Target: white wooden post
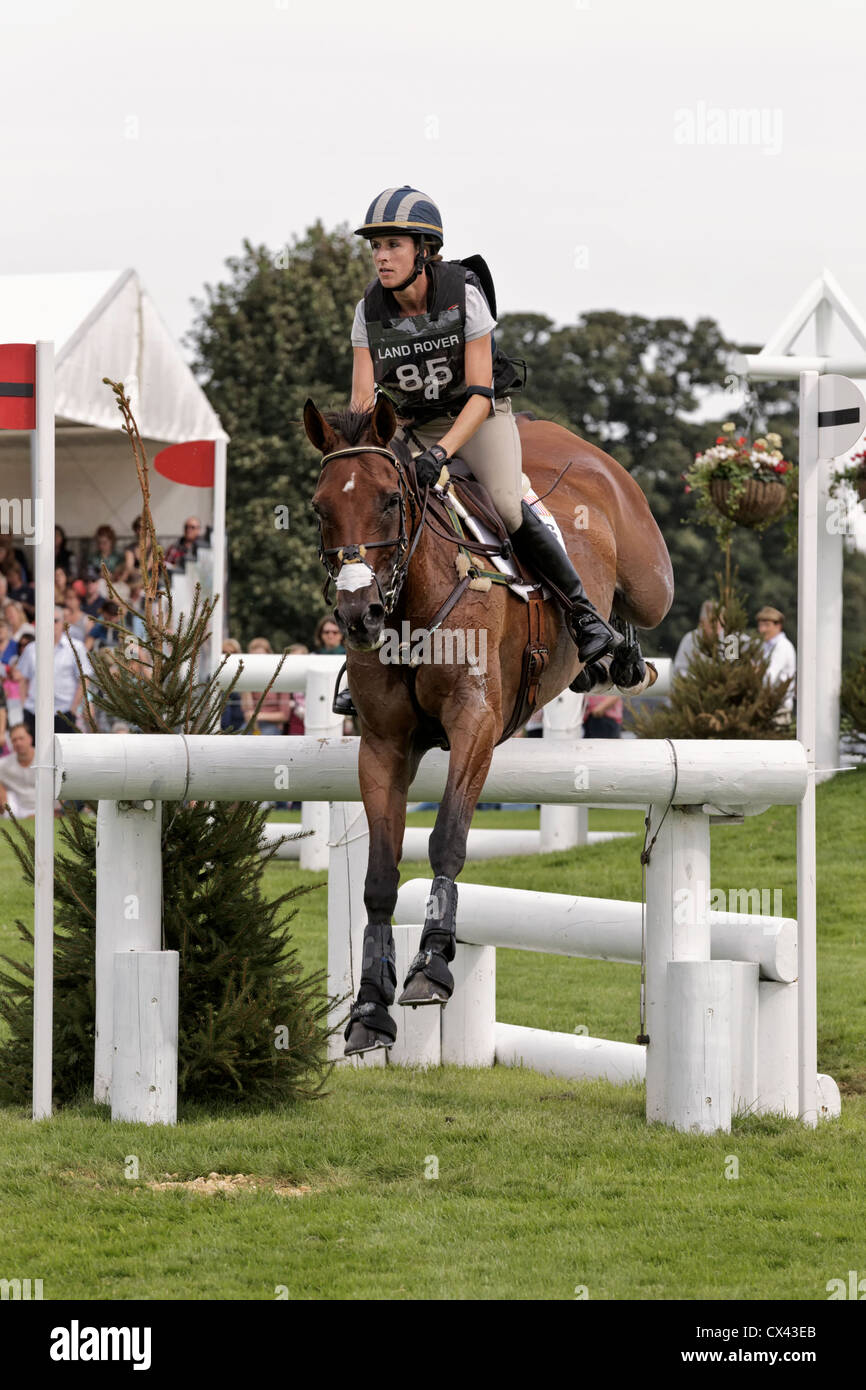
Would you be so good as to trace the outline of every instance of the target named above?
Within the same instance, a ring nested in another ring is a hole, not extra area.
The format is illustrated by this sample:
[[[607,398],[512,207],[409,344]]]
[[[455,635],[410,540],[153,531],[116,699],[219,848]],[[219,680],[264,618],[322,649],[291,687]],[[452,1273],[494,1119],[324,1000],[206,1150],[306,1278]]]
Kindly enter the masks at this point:
[[[310,657],[306,688],[304,729],[306,738],[340,737],[343,727],[343,717],[332,712],[334,685],[333,661],[329,658]],[[329,862],[328,844],[330,815],[327,799],[322,801],[302,800],[302,827],[306,830],[313,830],[314,834],[300,841],[300,867],[307,870],[320,871],[328,868]]]
[[[731,960],[732,989],[731,1024],[732,1112],[751,1113],[756,1110],[758,1099],[758,1016],[759,968],[757,964]]]
[[[839,765],[839,733],[843,622],[843,539],[841,526],[829,526],[830,509],[833,505],[829,490],[835,460],[821,459],[818,474],[818,493],[815,523],[817,534],[817,610],[822,616],[814,631],[814,648],[803,653],[798,642],[798,679],[804,661],[814,661],[816,673],[816,726],[815,757],[817,781],[826,780]],[[822,299],[815,308],[816,353],[820,356],[829,356],[831,349],[833,307],[827,299]],[[802,434],[804,417],[801,410],[800,429]],[[803,591],[800,587],[799,604],[803,602]]]
[[[494,947],[457,944],[455,960],[449,965],[455,981],[454,994],[441,1011],[441,1061],[467,1067],[493,1066],[495,1056],[496,952]]]
[[[369,846],[369,832],[363,803],[334,802],[330,807],[330,853],[328,869],[328,991],[331,996],[348,996],[329,1016],[329,1023],[345,1025],[351,1005],[360,985],[363,950],[363,938],[367,917],[364,901],[364,892]],[[386,1061],[384,1048],[354,1058],[354,1065],[384,1066]],[[343,1061],[344,1038],[342,1027],[329,1041],[329,1058]]]
[[[113,955],[113,1063],[111,1089],[112,1121],[176,1124],[177,1111],[179,954],[175,951],[152,951],[133,950]]]
[[[52,1112],[54,863],[54,642],[55,414],[55,370],[53,341],[36,342],[36,429],[31,434],[31,487],[35,517],[36,662],[35,735],[35,799],[34,922],[33,1119],[48,1118]]]
[[[733,962],[677,959],[668,961],[666,1017],[668,1060],[665,1124],[682,1131],[712,1132],[718,1130],[730,1131],[732,1106],[731,1010]]]
[[[393,1047],[387,1051],[387,1064],[394,1065],[429,1067],[439,1065],[441,1061],[441,1006],[401,1007],[396,1000],[389,1010],[397,1025],[397,1039]],[[419,950],[423,923],[394,927],[395,953],[398,997],[410,964]]]
[[[671,1073],[680,1066],[681,1058],[667,1058],[668,961],[709,962],[711,953],[709,907],[710,867],[710,843],[709,818],[697,807],[670,807],[663,821],[666,802],[651,805],[651,835],[659,830],[646,872],[646,1026],[650,1040],[647,1050],[647,1120],[669,1123],[670,1100],[668,1093]]]
[[[587,843],[588,831],[588,807],[581,805],[540,805],[540,852],[544,853],[573,848]],[[573,742],[583,737],[583,719],[584,697],[567,689],[543,708],[543,742]]]
[[[775,1113],[796,1116],[799,1110],[798,1025],[798,985],[761,979],[758,988],[758,1042],[757,1113]]]
[[[225,596],[227,452],[227,436],[222,436],[214,441],[214,468],[213,513],[211,536],[212,558],[212,596],[217,599],[212,619],[209,659],[211,673],[216,671],[222,659],[222,643],[227,614]]]
[[[805,794],[797,809],[798,986],[799,1115],[808,1126],[817,1124],[817,1066],[816,813],[815,788],[817,707],[817,649],[819,565],[818,540],[819,467],[818,448],[819,373],[804,371],[800,377],[798,608],[797,738],[806,751],[807,781]]]
[[[95,1017],[94,1100],[105,1104],[111,1099],[114,1011],[114,955],[119,952],[159,952],[161,947],[162,897],[161,802],[145,801],[141,803],[100,801],[98,806],[96,842]]]

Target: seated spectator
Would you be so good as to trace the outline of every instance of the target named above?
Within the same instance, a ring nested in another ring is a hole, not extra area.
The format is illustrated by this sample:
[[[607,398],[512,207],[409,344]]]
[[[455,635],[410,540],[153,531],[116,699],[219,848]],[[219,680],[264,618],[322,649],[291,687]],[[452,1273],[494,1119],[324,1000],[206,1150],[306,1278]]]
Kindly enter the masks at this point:
[[[291,712],[286,732],[290,735],[302,736],[305,731],[305,690],[290,693],[291,705]],[[288,651],[289,655],[298,655],[309,654],[309,650],[305,644],[297,643],[289,646]]]
[[[140,537],[142,526],[142,519],[140,515],[133,520],[132,528],[135,539],[131,546],[125,549],[123,561],[115,577],[132,585],[136,583],[140,586],[143,582],[141,566],[142,555]],[[149,538],[144,553],[146,567],[149,573],[152,566],[153,560],[152,551],[154,546]]]
[[[55,525],[55,566],[63,569],[70,577],[74,577],[76,570],[74,558],[67,542],[65,531],[60,525]]]
[[[104,524],[98,527],[89,548],[88,555],[88,564],[101,577],[103,563],[112,578],[122,566],[124,561],[123,553],[117,542],[116,533],[110,525]]]
[[[165,563],[168,568],[182,568],[188,559],[196,560],[197,550],[202,528],[200,520],[196,517],[189,517],[184,524],[184,533],[178,540],[169,547],[165,554]]]
[[[78,732],[78,717],[84,694],[79,665],[85,676],[91,675],[90,661],[84,645],[64,632],[65,610],[56,606],[54,613],[54,732]],[[31,643],[22,650],[11,672],[21,687],[23,721],[31,732],[31,736],[35,736],[35,706],[36,684],[35,648]]]
[[[315,629],[313,641],[313,654],[320,655],[345,654],[345,649],[342,644],[342,635],[339,627],[332,615],[321,618]]]
[[[586,697],[584,713],[584,737],[589,738],[620,738],[622,731],[623,709],[622,699],[615,693],[594,696],[590,695]]]
[[[85,648],[89,652],[95,649],[116,647],[120,638],[117,628],[121,616],[119,606],[110,599],[100,600],[100,609],[85,639]]]
[[[8,815],[10,810],[18,819],[35,816],[36,793],[35,752],[32,735],[22,722],[10,729],[11,753],[0,758],[0,814]]]
[[[8,597],[8,581],[4,572],[0,570],[0,612],[2,610]]]
[[[29,573],[27,558],[22,548],[15,547],[12,535],[2,534],[0,538],[0,573],[7,574],[10,566],[14,564],[19,564],[25,579]]]
[[[33,586],[25,581],[21,566],[16,562],[9,566],[6,573],[8,588],[8,597],[20,604],[28,617],[32,619],[35,613],[35,592]]]
[[[9,750],[7,743],[7,731],[9,721],[6,694],[3,680],[0,678],[0,756],[7,754]],[[1,673],[6,668],[0,668]]]
[[[20,604],[8,598],[4,606],[3,615],[8,625],[11,636],[15,642],[20,644],[21,631],[26,626],[33,630],[31,625],[27,624]]]
[[[275,692],[272,688],[268,693],[256,718],[256,727],[262,735],[280,735],[285,733],[291,710],[291,696],[286,692]],[[261,692],[244,692],[242,696],[242,707],[245,723],[249,721],[261,696]],[[271,645],[268,639],[259,637],[252,640],[249,646],[250,653],[257,653],[273,654]]]
[[[101,613],[104,601],[108,598],[107,586],[99,571],[93,568],[88,568],[85,573],[84,586],[82,606],[84,613],[97,620]]]
[[[18,646],[11,633],[8,622],[4,616],[0,620],[0,665],[6,665],[17,656]]]
[[[688,670],[695,648],[696,639],[701,632],[708,643],[717,638],[721,641],[724,636],[723,628],[718,615],[718,606],[713,600],[705,600],[700,608],[698,628],[685,634],[680,643],[674,658],[670,678],[685,675]]]
[[[221,730],[231,729],[239,732],[247,722],[243,712],[241,692],[236,689],[231,692],[221,717]],[[222,655],[241,654],[241,645],[236,639],[228,638],[222,642]]]
[[[123,613],[122,624],[137,640],[142,641],[147,638],[147,629],[144,621],[145,603],[142,581],[140,577],[130,580],[128,596],[126,600],[128,607]]]
[[[69,578],[66,570],[59,566],[55,570],[54,580],[55,588],[55,604],[64,605],[66,600],[66,593],[69,586]]]
[[[71,585],[67,592],[66,602],[64,607],[65,623],[69,626],[72,637],[83,643],[92,625],[92,621],[88,615],[84,613],[81,604],[81,599],[75,587]]]

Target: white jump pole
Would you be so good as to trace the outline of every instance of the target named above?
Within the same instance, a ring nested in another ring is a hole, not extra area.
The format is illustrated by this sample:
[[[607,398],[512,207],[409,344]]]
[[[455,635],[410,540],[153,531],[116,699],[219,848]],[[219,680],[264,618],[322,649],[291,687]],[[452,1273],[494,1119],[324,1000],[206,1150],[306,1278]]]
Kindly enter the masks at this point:
[[[676,806],[700,806],[707,802],[721,811],[743,810],[747,813],[773,805],[797,804],[802,798],[806,780],[805,751],[797,741],[728,740],[721,758],[717,744],[696,740],[674,740],[676,775],[671,743],[666,740],[585,740],[557,745],[554,757],[544,757],[544,740],[511,740],[496,750],[481,795],[488,800],[535,800],[541,785],[546,802],[611,805],[627,802],[666,804],[672,795]],[[359,739],[338,737],[229,738],[222,735],[59,735],[55,735],[56,794],[69,798],[180,800],[265,800],[274,798],[274,768],[277,763],[288,767],[289,789],[293,799],[358,800],[360,792],[357,761]],[[409,793],[413,799],[442,800],[448,772],[448,753],[434,748],[424,756]]]
[[[36,604],[35,669],[36,781],[34,920],[34,988],[33,1119],[49,1117],[52,1112],[54,845],[54,651],[55,406],[53,341],[39,341],[36,345],[36,430],[31,436],[32,489],[36,521],[35,574]]]
[[[641,952],[641,903],[633,901],[580,897],[541,891],[515,889],[460,882],[456,925],[458,941],[573,957],[639,964]],[[791,983],[797,978],[797,922],[791,918],[709,911],[711,958],[755,963],[763,979]],[[424,906],[431,889],[431,879],[414,878],[401,885],[394,914],[395,923],[406,924],[423,920]]]
[[[818,452],[819,372],[803,371],[800,376],[799,418],[800,422],[799,456],[798,651],[797,739],[805,750],[807,766],[806,790],[797,810],[797,910],[799,930],[798,1026],[799,1110],[801,1120],[808,1125],[817,1124],[817,1021],[816,798],[815,787],[817,708],[817,646],[819,570],[818,531],[821,520],[818,513],[820,464]]]

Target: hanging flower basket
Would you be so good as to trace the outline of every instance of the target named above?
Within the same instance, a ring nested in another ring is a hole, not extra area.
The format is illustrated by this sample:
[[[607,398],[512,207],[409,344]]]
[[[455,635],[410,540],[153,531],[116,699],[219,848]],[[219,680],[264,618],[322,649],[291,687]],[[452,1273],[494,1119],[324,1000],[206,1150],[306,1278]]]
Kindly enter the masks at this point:
[[[795,469],[780,451],[781,437],[773,433],[750,442],[743,436],[735,437],[735,424],[728,422],[722,426],[722,432],[713,445],[696,455],[694,464],[684,476],[687,492],[697,493],[698,519],[713,528],[721,544],[726,544],[735,524],[760,531],[779,519],[788,511],[795,492]]]
[[[776,481],[764,481],[747,478],[738,496],[731,498],[732,484],[730,480],[714,479],[710,481],[710,495],[713,505],[719,513],[742,526],[753,527],[772,520],[781,515],[788,505],[788,492],[784,484]]]
[[[851,460],[844,466],[835,468],[832,477],[830,488],[831,496],[838,497],[842,488],[847,485],[855,490],[861,503],[866,501],[866,448],[852,456]]]

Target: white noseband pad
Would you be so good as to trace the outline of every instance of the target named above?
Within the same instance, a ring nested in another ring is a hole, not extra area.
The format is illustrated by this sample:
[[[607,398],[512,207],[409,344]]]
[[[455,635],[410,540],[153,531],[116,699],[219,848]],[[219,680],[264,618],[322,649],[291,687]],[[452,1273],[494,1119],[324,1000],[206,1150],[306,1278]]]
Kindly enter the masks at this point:
[[[346,590],[353,592],[369,586],[375,582],[374,573],[368,564],[361,562],[343,563],[335,581],[337,591]]]

